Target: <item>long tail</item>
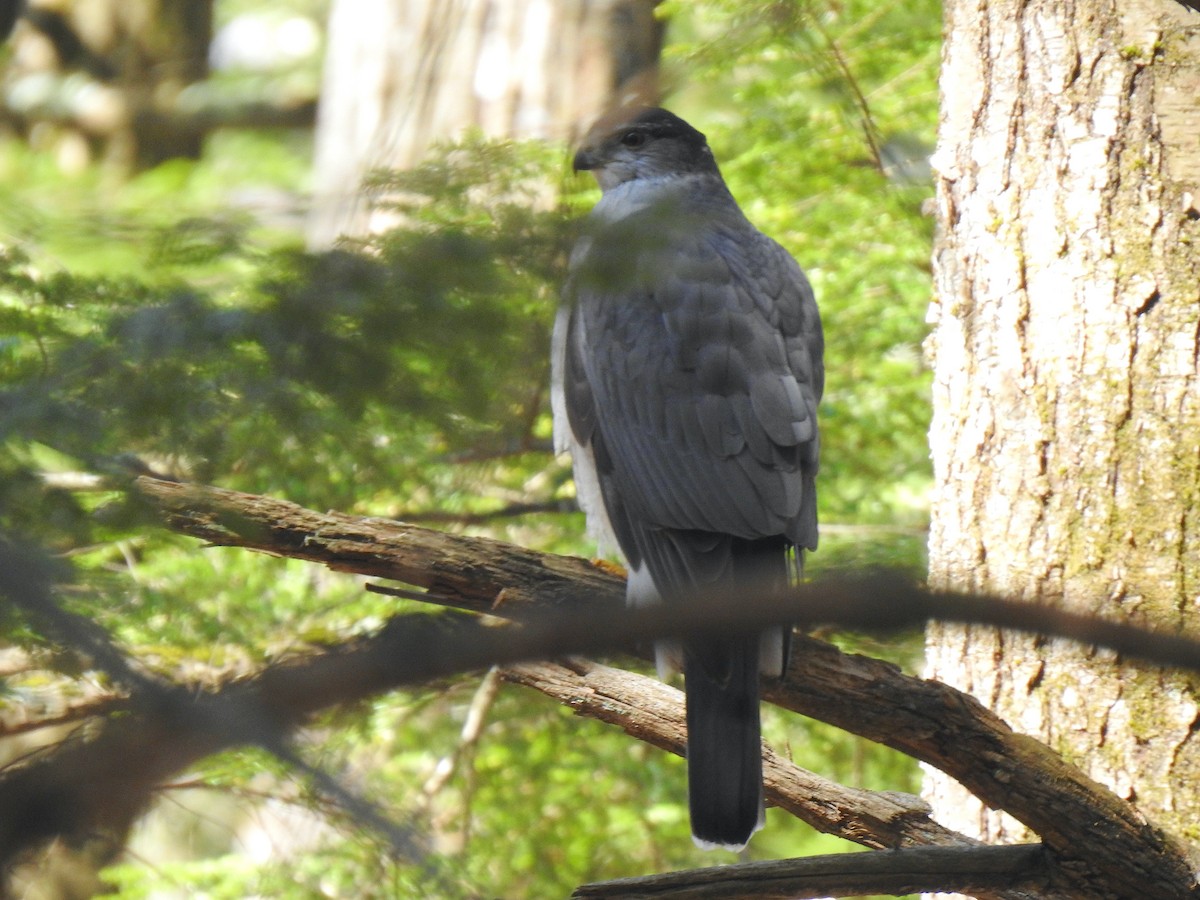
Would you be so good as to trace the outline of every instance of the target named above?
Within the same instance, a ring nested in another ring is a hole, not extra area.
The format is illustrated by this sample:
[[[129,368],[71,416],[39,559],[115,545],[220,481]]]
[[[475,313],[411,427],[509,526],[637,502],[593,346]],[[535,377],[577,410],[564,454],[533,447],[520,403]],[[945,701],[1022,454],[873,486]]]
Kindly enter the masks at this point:
[[[787,653],[787,629],[766,636],[754,634],[733,638],[710,638],[684,642],[683,651],[687,710],[689,803],[693,836],[698,846],[741,849],[763,822],[762,767],[759,704],[759,671],[782,675]],[[733,582],[730,603],[753,597],[757,592],[782,589],[789,581],[787,541],[778,538],[752,542],[735,540],[730,548]]]
[[[687,752],[690,818],[694,841],[703,848],[722,847],[741,850],[762,822],[762,767],[759,708],[759,636],[751,635],[742,638],[686,642],[683,649],[687,716]]]

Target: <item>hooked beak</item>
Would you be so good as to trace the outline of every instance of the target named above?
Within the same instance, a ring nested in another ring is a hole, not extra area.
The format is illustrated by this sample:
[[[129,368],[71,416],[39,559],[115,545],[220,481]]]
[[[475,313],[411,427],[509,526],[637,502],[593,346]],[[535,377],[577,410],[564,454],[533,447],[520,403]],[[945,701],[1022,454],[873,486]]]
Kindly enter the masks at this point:
[[[600,167],[602,163],[597,154],[592,150],[586,147],[580,149],[575,155],[573,159],[573,170],[576,172],[593,170]]]

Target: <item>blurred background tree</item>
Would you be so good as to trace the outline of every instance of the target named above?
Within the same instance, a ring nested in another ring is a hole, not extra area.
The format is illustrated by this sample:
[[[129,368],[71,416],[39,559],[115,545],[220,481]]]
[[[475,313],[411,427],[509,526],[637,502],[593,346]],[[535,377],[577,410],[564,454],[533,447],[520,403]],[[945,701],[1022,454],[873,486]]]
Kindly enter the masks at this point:
[[[422,162],[435,143],[455,138],[471,127],[493,139],[541,139],[566,144],[617,98],[658,100],[657,74],[665,23],[654,13],[661,0],[487,0],[375,0],[368,9],[360,0],[332,0],[320,116],[316,127],[314,199],[307,230],[310,247],[325,247],[340,236],[379,232],[395,221],[377,197],[362,191],[364,179],[373,169],[408,170]]]
[[[115,4],[48,2],[30,5],[4,51],[5,138],[0,159],[0,528],[71,562],[70,607],[106,627],[131,654],[167,674],[246,671],[293,648],[369,631],[407,603],[363,592],[361,581],[233,551],[202,550],[153,526],[94,477],[137,465],[323,508],[431,522],[559,552],[588,553],[566,463],[549,453],[548,335],[575,220],[596,199],[592,184],[568,175],[566,141],[609,97],[629,88],[652,93],[707,132],[733,191],[754,221],[790,249],[813,280],[828,331],[828,391],[823,405],[822,550],[810,557],[813,570],[885,561],[923,572],[929,379],[920,352],[929,287],[928,153],[934,142],[939,5],[800,2],[458,3],[458,18],[421,3],[298,0]],[[165,790],[120,857],[38,859],[22,873],[31,896],[86,896],[102,882],[121,896],[563,896],[578,882],[718,861],[695,851],[687,835],[682,763],[520,690],[475,677],[392,695],[325,719],[303,736],[307,756],[430,837],[432,852],[420,867],[389,861],[377,839],[328,809],[303,780],[257,752],[225,753]],[[6,610],[0,754],[9,761],[68,736],[104,687],[25,618]],[[915,790],[915,765],[830,729],[779,714],[765,720],[767,740],[828,777],[869,787]],[[836,842],[774,812],[750,851],[762,858],[828,851]],[[118,130],[97,130],[78,104],[100,95],[122,113]],[[82,46],[73,57],[46,35],[50,15]],[[915,666],[917,637],[873,649]],[[169,131],[133,127],[147,109]],[[329,215],[330,204],[354,209],[355,220]],[[312,110],[320,85],[322,110],[314,137]],[[187,27],[176,6],[204,19]],[[421,22],[431,41],[412,41]]]
[[[142,170],[174,157],[200,158],[206,136],[222,126],[310,125],[315,107],[315,84],[286,86],[278,79],[270,92],[230,91],[222,75],[233,68],[279,72],[315,53],[321,35],[315,18],[282,14],[272,6],[228,20],[218,35],[214,33],[214,0],[61,0],[24,3],[16,0],[6,6],[25,9],[13,36],[2,84],[2,124],[34,147],[54,154],[63,169],[77,169],[98,158],[120,169]],[[307,6],[314,15],[321,4],[291,4],[293,13]]]

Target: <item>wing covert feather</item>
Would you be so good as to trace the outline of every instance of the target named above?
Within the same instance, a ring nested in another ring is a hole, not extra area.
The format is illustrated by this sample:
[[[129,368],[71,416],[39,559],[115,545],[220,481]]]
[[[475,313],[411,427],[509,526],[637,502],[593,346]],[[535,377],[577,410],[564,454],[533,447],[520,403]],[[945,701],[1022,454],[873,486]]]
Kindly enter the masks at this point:
[[[577,319],[579,360],[594,416],[577,416],[603,435],[611,465],[609,485],[638,529],[715,533],[750,540],[783,535],[803,547],[815,547],[816,408],[823,385],[821,328],[811,290],[799,267],[781,247],[749,226],[665,227],[656,216],[653,241],[637,242],[636,216],[625,217],[619,233],[624,256],[606,242],[605,228],[599,228],[585,254],[574,262],[567,298]],[[661,548],[659,556],[687,556],[682,547]]]

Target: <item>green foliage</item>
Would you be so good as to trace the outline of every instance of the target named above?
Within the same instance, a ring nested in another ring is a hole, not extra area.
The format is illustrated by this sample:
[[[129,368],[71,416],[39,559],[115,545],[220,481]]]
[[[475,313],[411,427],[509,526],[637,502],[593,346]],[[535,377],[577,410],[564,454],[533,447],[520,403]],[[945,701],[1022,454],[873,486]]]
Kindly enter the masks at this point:
[[[308,148],[292,135],[215,136],[204,162],[165,165],[118,187],[93,171],[67,178],[21,147],[0,145],[0,432],[0,530],[71,556],[77,577],[71,606],[101,623],[138,657],[172,675],[196,665],[234,673],[308,642],[325,643],[375,627],[407,603],[362,592],[360,583],[296,563],[197,547],[147,524],[119,491],[71,489],[65,477],[81,471],[123,477],[143,466],[326,508],[419,519],[424,515],[551,551],[586,553],[581,516],[551,511],[571,494],[568,470],[549,454],[548,342],[575,219],[595,198],[590,184],[567,177],[563,148],[466,138],[408,174],[381,173],[374,186],[405,225],[368,242],[317,255],[302,253],[288,224],[229,210],[232,191],[298,186]],[[706,129],[732,189],[754,221],[790,248],[813,281],[827,329],[828,390],[822,408],[821,516],[828,527],[810,572],[881,562],[922,570],[928,379],[921,359],[931,223],[919,210],[931,192],[920,158],[934,140],[939,11],[935,3],[885,4],[711,1],[665,4],[674,28],[667,58],[682,87],[669,105]],[[320,808],[310,790],[258,753],[231,753],[208,761],[195,777],[233,802],[196,811],[222,823],[226,839],[194,838],[195,854],[148,868],[133,861],[106,873],[122,897],[152,896],[164,885],[196,896],[563,896],[579,881],[730,860],[695,852],[687,835],[683,763],[514,688],[503,689],[487,715],[487,727],[432,798],[421,794],[441,760],[455,757],[476,684],[468,678],[331,714],[304,737],[309,757],[433,839],[434,851],[419,867],[386,862],[379,842],[326,808],[318,840],[283,861],[249,863],[237,844],[266,796],[300,809]],[[772,712],[764,727],[771,742],[826,776],[885,790],[914,790],[916,772],[908,762],[817,724]],[[762,857],[827,851],[832,842],[776,812],[751,849]],[[37,649],[45,636],[11,615],[0,622],[8,641]],[[920,641],[911,638],[865,649],[914,664]],[[70,685],[77,676],[51,658],[27,678]],[[146,825],[137,841],[142,856],[158,859],[171,842]],[[533,504],[544,512],[489,519],[512,504]],[[14,676],[4,686],[18,695],[28,684]]]
[[[929,379],[920,352],[930,288],[929,267],[932,221],[920,208],[933,191],[925,158],[934,143],[940,5],[936,3],[840,4],[836,8],[809,1],[750,3],[722,0],[703,4],[691,20],[695,41],[667,50],[684,78],[678,106],[697,109],[695,119],[722,124],[711,136],[728,182],[753,220],[791,250],[813,281],[826,331],[827,390],[822,406],[821,512],[824,521],[918,525],[928,516],[923,494],[930,480],[926,441]],[[684,3],[668,9],[684,16]]]

